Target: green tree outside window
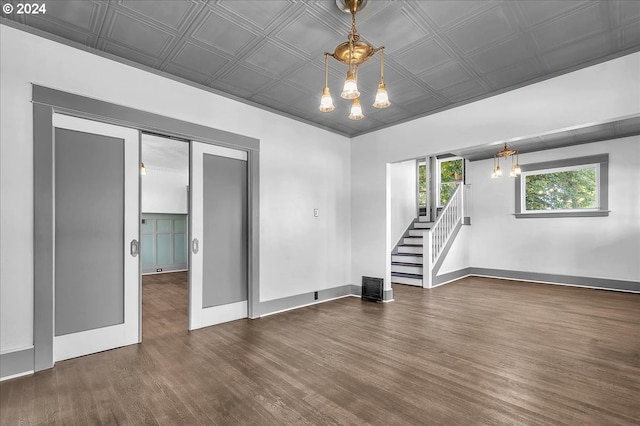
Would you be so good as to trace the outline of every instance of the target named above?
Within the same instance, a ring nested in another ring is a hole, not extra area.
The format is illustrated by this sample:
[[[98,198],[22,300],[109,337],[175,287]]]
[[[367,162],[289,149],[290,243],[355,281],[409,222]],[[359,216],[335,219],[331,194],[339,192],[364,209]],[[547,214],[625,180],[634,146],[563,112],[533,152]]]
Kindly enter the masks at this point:
[[[419,202],[419,206],[426,206],[427,202],[426,198],[427,196],[427,171],[426,164],[422,163],[423,164],[419,164],[418,169],[419,174],[418,179],[418,188]]]
[[[596,167],[540,174],[525,175],[525,207],[527,211],[554,210],[597,209],[597,174]]]
[[[440,205],[443,206],[447,203],[454,191],[457,185],[463,182],[464,159],[455,159],[457,160],[443,161],[440,162]]]

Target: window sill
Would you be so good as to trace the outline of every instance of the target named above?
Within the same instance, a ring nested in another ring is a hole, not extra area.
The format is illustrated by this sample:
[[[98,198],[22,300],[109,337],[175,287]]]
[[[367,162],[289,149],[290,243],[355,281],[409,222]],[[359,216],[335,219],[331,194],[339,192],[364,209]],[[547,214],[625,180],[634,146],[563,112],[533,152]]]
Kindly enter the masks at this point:
[[[610,210],[594,210],[593,211],[575,212],[564,212],[560,211],[556,212],[548,211],[537,213],[516,213],[514,214],[517,219],[524,218],[544,218],[579,217],[604,217],[609,216]]]

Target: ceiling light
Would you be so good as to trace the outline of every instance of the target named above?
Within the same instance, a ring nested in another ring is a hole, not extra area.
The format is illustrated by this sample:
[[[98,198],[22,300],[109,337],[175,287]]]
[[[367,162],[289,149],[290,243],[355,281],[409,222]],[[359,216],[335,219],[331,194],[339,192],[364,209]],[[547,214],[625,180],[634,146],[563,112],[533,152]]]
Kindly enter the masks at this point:
[[[323,94],[321,98],[321,103],[318,109],[322,112],[330,112],[335,109],[328,85],[328,54],[325,54],[325,86],[323,90]]]
[[[355,73],[351,70],[349,70],[346,77],[342,93],[341,92],[341,97],[345,99],[355,99],[360,96],[360,92],[358,91],[357,84],[355,77]]]
[[[365,6],[368,0],[335,0],[341,10],[351,13],[352,22],[347,41],[337,46],[332,53],[325,53],[325,83],[319,109],[322,112],[329,112],[335,110],[328,86],[328,55],[348,66],[346,77],[341,94],[341,98],[353,100],[349,118],[353,120],[359,120],[364,117],[359,99],[360,95],[357,85],[358,67],[379,51],[381,52],[381,76],[373,106],[377,108],[386,108],[390,106],[389,98],[384,79],[384,46],[375,47],[363,41],[356,29],[355,15],[357,11]]]
[[[352,102],[352,106],[348,118],[352,120],[360,120],[364,118],[359,98],[355,98]]]
[[[388,97],[388,93],[386,89],[386,85],[384,81],[384,50],[381,50],[381,79],[379,83],[373,107],[383,109],[381,108],[386,108],[390,106],[389,98]]]
[[[491,177],[493,179],[503,176],[500,166],[500,159],[510,157],[511,159],[512,166],[510,170],[509,176],[513,178],[520,176],[522,172],[521,168],[519,164],[519,150],[508,149],[507,143],[505,143],[504,148],[500,151],[498,151],[494,157],[494,164],[493,171]]]

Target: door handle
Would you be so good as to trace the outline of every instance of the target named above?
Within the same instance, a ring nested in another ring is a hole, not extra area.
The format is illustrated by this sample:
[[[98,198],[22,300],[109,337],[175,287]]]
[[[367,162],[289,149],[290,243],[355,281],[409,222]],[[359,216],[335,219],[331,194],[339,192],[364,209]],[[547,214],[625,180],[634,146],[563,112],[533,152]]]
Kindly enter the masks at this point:
[[[192,250],[193,254],[197,254],[199,250],[199,242],[197,238],[194,238],[192,241]]]
[[[130,244],[130,252],[133,257],[136,257],[139,253],[139,242],[135,239],[133,239]]]

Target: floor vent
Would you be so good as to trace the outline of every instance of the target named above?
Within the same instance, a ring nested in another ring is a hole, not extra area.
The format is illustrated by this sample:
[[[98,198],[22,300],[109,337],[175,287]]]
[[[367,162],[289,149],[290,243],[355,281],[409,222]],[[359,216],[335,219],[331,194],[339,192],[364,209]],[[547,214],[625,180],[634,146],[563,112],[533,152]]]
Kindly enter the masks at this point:
[[[383,301],[383,278],[378,278],[368,277],[362,276],[362,300],[379,301]]]

